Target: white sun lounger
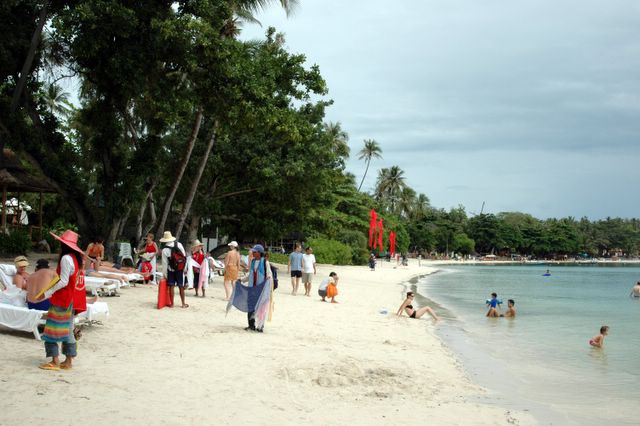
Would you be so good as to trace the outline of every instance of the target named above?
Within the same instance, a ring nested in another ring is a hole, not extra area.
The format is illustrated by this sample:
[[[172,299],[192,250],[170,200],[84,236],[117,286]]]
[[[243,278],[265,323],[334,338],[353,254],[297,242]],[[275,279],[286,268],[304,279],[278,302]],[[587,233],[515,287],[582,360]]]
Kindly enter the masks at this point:
[[[118,280],[114,280],[102,278],[92,277],[86,276],[85,281],[86,291],[90,293],[94,296],[109,296],[117,294],[117,290],[120,288],[121,284]]]

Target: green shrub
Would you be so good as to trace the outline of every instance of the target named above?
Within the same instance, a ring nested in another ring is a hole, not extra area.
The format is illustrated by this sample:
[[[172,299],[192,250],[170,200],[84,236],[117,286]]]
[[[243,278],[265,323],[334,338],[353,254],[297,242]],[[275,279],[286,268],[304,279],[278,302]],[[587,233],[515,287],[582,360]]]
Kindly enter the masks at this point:
[[[318,263],[322,263],[338,265],[349,265],[353,263],[352,250],[349,246],[338,241],[319,238],[315,238],[307,241],[306,247],[311,247]]]
[[[368,241],[367,236],[360,231],[354,230],[343,230],[339,237],[339,241],[350,247],[352,251],[352,259],[351,263],[355,265],[365,265],[368,261],[369,252],[367,249],[367,243]]]
[[[288,263],[288,255],[280,253],[273,252],[269,252],[269,258],[270,262],[282,264],[287,265]]]
[[[32,248],[31,240],[27,232],[20,230],[14,230],[8,234],[0,233],[0,255],[7,256],[26,255],[28,251]]]

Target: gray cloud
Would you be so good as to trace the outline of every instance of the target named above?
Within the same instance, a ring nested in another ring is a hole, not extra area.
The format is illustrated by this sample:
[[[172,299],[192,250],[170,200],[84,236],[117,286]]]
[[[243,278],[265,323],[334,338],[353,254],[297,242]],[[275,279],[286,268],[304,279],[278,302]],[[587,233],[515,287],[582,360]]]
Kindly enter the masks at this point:
[[[489,211],[520,210],[539,216],[638,216],[640,200],[630,196],[640,178],[640,170],[632,160],[640,159],[640,74],[640,4],[630,0],[607,2],[586,0],[504,2],[495,0],[404,1],[393,5],[380,0],[350,2],[309,0],[301,2],[298,12],[289,20],[275,7],[258,17],[265,26],[273,25],[286,34],[289,50],[306,54],[309,62],[319,64],[335,103],[328,111],[328,120],[339,121],[350,135],[351,152],[359,151],[363,139],[374,138],[382,145],[384,159],[375,161],[364,186],[372,189],[377,169],[397,164],[405,171],[409,185],[428,195],[434,205],[447,208],[461,203],[476,211],[484,200]],[[354,157],[348,162],[348,170],[361,178],[365,165]],[[265,30],[254,26],[245,28],[245,38],[259,37]]]

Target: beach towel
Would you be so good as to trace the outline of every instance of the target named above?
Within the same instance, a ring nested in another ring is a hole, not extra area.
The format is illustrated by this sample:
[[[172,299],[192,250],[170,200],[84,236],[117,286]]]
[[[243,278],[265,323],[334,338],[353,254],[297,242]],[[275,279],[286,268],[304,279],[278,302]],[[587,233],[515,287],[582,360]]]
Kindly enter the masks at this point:
[[[235,285],[226,309],[227,315],[232,306],[243,312],[254,312],[255,324],[256,328],[262,328],[267,320],[271,321],[271,295],[272,291],[270,282],[266,280],[254,287],[250,287],[243,285],[239,279]]]
[[[13,283],[13,277],[16,275],[17,271],[14,265],[6,264],[0,264],[0,290],[9,289],[16,287]]]

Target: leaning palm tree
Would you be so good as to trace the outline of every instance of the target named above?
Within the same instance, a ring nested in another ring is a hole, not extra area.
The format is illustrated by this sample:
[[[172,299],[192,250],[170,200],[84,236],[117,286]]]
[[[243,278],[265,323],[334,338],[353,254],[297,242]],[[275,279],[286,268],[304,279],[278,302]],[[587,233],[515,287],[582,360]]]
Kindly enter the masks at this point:
[[[366,169],[358,189],[359,192],[365,179],[367,174],[371,159],[374,158],[382,158],[382,151],[379,145],[374,139],[368,139],[364,141],[364,147],[359,153],[358,159],[366,161]]]

